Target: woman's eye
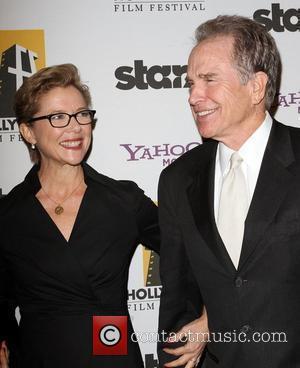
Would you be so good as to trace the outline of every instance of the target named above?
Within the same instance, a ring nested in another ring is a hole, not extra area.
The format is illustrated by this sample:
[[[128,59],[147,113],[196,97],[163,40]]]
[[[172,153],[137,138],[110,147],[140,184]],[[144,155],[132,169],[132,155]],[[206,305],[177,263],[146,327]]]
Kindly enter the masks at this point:
[[[89,111],[83,111],[78,113],[79,116],[84,118],[85,117],[89,117],[90,115]]]
[[[51,116],[51,119],[56,120],[64,120],[66,116],[67,115],[62,113],[60,114],[56,114]]]

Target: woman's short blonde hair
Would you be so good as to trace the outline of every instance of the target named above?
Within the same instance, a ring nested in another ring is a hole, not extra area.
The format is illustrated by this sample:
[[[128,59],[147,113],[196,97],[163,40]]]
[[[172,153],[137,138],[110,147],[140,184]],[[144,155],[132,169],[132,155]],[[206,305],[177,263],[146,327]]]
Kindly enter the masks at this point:
[[[86,103],[87,107],[91,107],[91,97],[88,86],[82,83],[77,67],[72,64],[62,64],[43,68],[38,71],[30,77],[25,80],[20,88],[16,91],[14,108],[17,121],[19,125],[23,123],[30,125],[35,123],[28,123],[28,120],[32,118],[36,114],[39,109],[39,102],[41,97],[54,88],[59,87],[66,87],[73,86],[81,93]],[[33,162],[39,162],[40,156],[38,149],[33,150],[30,144],[27,143],[28,148]]]

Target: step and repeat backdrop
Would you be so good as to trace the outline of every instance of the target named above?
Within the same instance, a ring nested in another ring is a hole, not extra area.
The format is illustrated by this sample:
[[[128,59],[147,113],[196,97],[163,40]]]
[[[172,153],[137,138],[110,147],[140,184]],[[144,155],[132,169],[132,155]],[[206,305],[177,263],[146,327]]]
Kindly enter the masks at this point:
[[[93,148],[88,161],[95,168],[106,175],[119,179],[128,179],[136,181],[149,197],[156,201],[158,180],[161,170],[185,152],[201,143],[187,103],[188,89],[185,82],[187,58],[194,43],[194,30],[203,21],[221,14],[239,14],[253,18],[265,25],[277,41],[282,57],[282,82],[274,105],[277,119],[288,125],[300,126],[300,52],[300,17],[299,0],[268,1],[264,0],[241,1],[237,0],[199,0],[195,1],[121,0],[55,0],[47,1],[29,0],[22,2],[18,0],[0,0],[0,194],[5,195],[14,186],[22,180],[31,166],[27,150],[18,131],[12,107],[14,93],[27,77],[43,66],[72,62],[79,68],[83,80],[90,88],[98,120],[94,131]],[[131,266],[128,287],[129,292],[128,307],[136,332],[156,332],[160,294],[161,290],[157,255],[140,246],[134,256]],[[157,368],[156,342],[141,341],[140,345],[146,368]]]

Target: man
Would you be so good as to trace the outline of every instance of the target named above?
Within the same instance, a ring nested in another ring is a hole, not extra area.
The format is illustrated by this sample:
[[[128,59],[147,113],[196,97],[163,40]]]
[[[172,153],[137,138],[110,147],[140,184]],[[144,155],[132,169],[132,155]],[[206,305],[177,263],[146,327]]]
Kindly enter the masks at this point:
[[[207,312],[210,336],[205,355],[205,368],[300,368],[300,224],[300,130],[283,125],[271,118],[268,112],[274,99],[279,72],[280,57],[274,40],[263,26],[250,19],[238,16],[220,16],[201,25],[196,30],[197,43],[189,56],[187,76],[190,87],[189,103],[199,131],[204,140],[203,144],[182,156],[162,172],[159,187],[159,206],[162,235],[161,266],[162,291],[160,313],[160,330],[168,333],[180,329],[183,324],[201,316],[201,310],[194,300],[202,300]],[[163,349],[159,345],[159,354],[161,367],[179,354],[179,350]],[[178,359],[168,367],[182,365],[187,361]],[[189,297],[191,288],[196,291],[193,300]],[[187,363],[195,364],[193,359]]]

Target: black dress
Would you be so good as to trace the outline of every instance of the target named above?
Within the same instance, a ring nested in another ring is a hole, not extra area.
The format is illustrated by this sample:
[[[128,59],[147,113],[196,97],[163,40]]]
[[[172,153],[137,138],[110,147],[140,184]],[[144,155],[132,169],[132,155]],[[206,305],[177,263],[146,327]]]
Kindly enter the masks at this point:
[[[33,167],[23,182],[17,186],[5,197],[0,200],[0,309],[0,340],[7,339],[15,326],[13,320],[9,320],[13,304],[19,305],[21,316],[19,331],[19,366],[34,368],[87,368],[92,367],[115,368],[141,368],[143,364],[138,344],[131,341],[130,336],[133,330],[129,319],[128,334],[128,355],[92,355],[92,315],[117,315],[128,316],[127,301],[127,287],[129,264],[137,245],[141,243],[156,251],[159,247],[159,236],[156,205],[132,182],[114,180],[98,173],[86,164],[82,164],[87,187],[68,243],[35,196],[40,189],[37,166]]]

